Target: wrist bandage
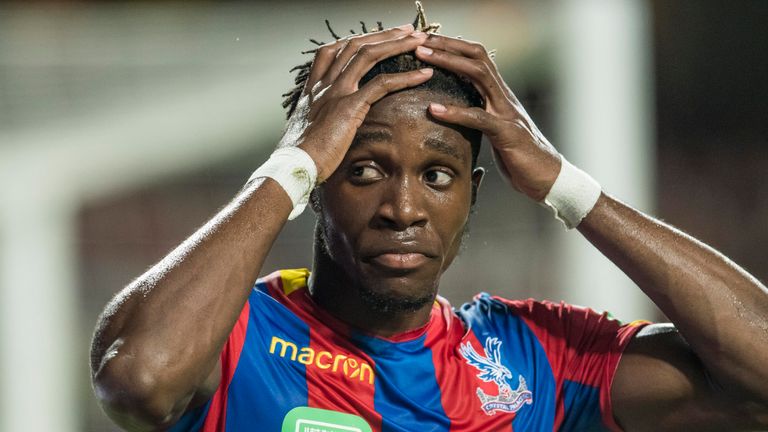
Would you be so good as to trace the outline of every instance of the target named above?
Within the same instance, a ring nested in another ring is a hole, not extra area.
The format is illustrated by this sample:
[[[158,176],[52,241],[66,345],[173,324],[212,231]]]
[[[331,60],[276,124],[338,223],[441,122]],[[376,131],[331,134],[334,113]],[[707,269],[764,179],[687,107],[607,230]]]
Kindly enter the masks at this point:
[[[588,174],[571,164],[561,155],[561,167],[559,175],[542,203],[553,210],[555,217],[562,222],[568,230],[576,227],[593,208],[601,194],[601,186]]]
[[[283,147],[274,151],[268,160],[255,171],[248,180],[248,182],[256,178],[270,177],[283,188],[290,198],[293,204],[293,209],[287,219],[292,220],[301,214],[308,203],[310,194],[316,185],[317,175],[317,167],[312,158],[304,151],[297,147]]]

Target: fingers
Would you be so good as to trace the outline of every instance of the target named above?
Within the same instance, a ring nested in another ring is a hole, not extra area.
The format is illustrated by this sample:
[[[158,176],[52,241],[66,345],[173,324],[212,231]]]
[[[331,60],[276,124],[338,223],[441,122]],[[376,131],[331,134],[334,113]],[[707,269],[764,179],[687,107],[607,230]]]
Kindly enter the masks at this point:
[[[389,74],[379,74],[361,88],[354,94],[359,102],[371,105],[388,94],[403,89],[416,86],[428,80],[432,75],[434,71],[430,68],[426,68],[418,70],[401,73]]]
[[[493,115],[478,107],[466,108],[435,103],[430,103],[429,107],[429,111],[436,119],[450,123],[456,124],[481,131],[490,138],[497,136],[499,132],[499,127],[497,119]]]
[[[413,51],[426,40],[427,34],[420,32],[415,32],[394,40],[390,40],[376,43],[365,44],[359,48],[356,54],[350,61],[336,80],[340,87],[351,91],[355,91],[359,81],[376,63],[390,57],[404,53]]]
[[[499,82],[503,82],[494,61],[490,57],[486,49],[482,44],[461,39],[438,35],[430,35],[424,46],[430,48],[448,52],[454,54],[482,61],[489,65],[489,68]]]
[[[331,65],[339,52],[342,49],[343,45],[339,41],[328,44],[322,46],[316,51],[308,78],[303,89],[303,95],[310,93]]]
[[[520,104],[516,97],[506,84],[501,76],[495,63],[490,57],[485,47],[479,43],[446,36],[432,34],[428,39],[423,46],[431,49],[443,51],[460,56],[466,57],[484,62],[487,66],[490,72],[499,84],[503,94],[515,104]]]
[[[410,24],[400,26],[383,31],[367,34],[350,36],[322,46],[316,51],[311,70],[304,89],[304,94],[309,93],[320,80],[326,83],[331,83],[340,72],[340,71],[354,53],[354,51],[345,54],[337,61],[341,54],[351,48],[357,49],[361,44],[395,38],[412,32],[414,27]]]
[[[438,49],[428,48],[424,46],[420,46],[416,50],[417,57],[421,60],[448,70],[469,78],[481,94],[489,101],[491,105],[497,109],[502,109],[509,104],[509,100],[502,86],[504,84],[498,80],[492,70],[493,66],[486,61],[476,59]]]
[[[482,44],[465,40],[436,34],[432,34],[425,43],[424,46],[431,48],[449,52],[471,58],[480,60],[489,59],[488,53]]]
[[[397,39],[413,33],[414,29],[411,23],[401,26],[378,32],[368,34],[352,36],[339,41],[339,49],[333,61],[322,76],[321,80],[326,86],[334,82],[341,73],[352,57],[356,55],[361,46],[372,43],[376,43],[388,40]]]

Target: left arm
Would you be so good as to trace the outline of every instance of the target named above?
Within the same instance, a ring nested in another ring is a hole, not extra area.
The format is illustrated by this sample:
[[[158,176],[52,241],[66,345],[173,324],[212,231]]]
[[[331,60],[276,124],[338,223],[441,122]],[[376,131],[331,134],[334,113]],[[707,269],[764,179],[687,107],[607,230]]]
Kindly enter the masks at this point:
[[[603,194],[577,229],[635,282],[673,322],[677,328],[653,326],[643,330],[630,345],[621,361],[612,389],[615,417],[628,430],[659,430],[661,420],[668,420],[669,430],[677,430],[697,413],[706,413],[699,423],[710,429],[768,426],[768,290],[753,277],[718,252],[698,241]],[[430,113],[441,120],[480,130],[489,138],[502,172],[514,188],[538,202],[544,199],[559,173],[561,162],[559,154],[538,129],[505,83],[482,45],[432,34],[425,44],[415,52],[420,59],[468,77],[485,97],[485,109],[473,108],[430,106]]]
[[[629,347],[619,367],[612,391],[616,416],[620,423],[632,430],[645,428],[647,419],[659,422],[662,418],[670,424],[697,421],[711,428],[759,427],[768,425],[768,290],[753,277],[726,257],[703,243],[604,194],[577,228],[588,240],[628,275],[672,321],[684,340],[670,327],[655,326],[645,329]]]

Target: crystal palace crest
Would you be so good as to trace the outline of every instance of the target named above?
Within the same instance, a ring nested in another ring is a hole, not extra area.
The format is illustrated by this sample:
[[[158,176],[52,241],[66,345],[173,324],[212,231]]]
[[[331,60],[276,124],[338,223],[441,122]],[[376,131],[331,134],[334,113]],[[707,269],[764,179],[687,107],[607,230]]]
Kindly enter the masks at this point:
[[[479,354],[468,341],[460,346],[460,352],[467,362],[478,370],[477,377],[486,382],[494,382],[498,388],[498,395],[486,394],[482,389],[478,388],[476,392],[480,400],[483,411],[488,415],[493,415],[498,411],[514,413],[521,409],[523,405],[532,403],[532,393],[527,388],[526,382],[521,374],[518,378],[517,389],[513,390],[509,383],[513,378],[511,371],[501,363],[501,354],[500,350],[502,343],[498,338],[486,338],[483,355]]]

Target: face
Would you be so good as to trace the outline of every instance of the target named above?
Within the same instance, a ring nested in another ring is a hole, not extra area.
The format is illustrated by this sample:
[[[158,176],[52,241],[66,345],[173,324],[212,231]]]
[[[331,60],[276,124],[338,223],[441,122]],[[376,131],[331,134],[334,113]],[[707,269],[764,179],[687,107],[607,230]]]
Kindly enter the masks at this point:
[[[458,252],[469,214],[474,184],[479,185],[482,169],[473,173],[471,162],[471,146],[466,134],[452,126],[437,123],[428,116],[428,102],[457,103],[449,97],[421,90],[411,90],[390,95],[373,105],[341,165],[322,187],[318,193],[320,234],[329,256],[361,290],[361,299],[380,309],[414,310],[433,301],[440,275],[446,270]]]

